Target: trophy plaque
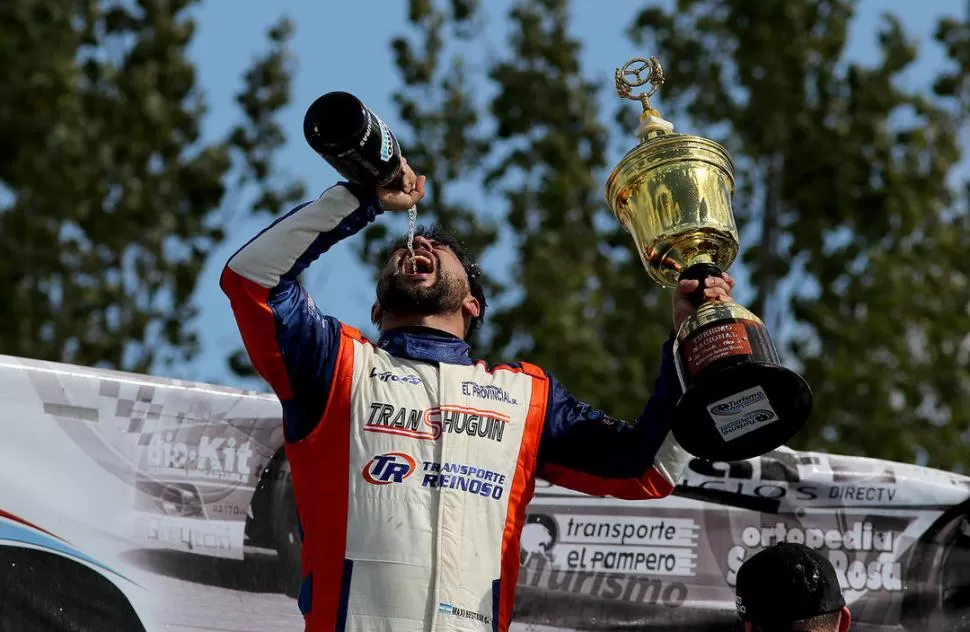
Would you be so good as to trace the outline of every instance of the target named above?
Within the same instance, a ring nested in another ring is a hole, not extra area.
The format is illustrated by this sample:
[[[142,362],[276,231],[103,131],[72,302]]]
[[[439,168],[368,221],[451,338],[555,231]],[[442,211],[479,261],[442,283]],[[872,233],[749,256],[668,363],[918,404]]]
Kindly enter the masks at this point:
[[[673,126],[648,101],[665,81],[664,71],[657,58],[635,58],[616,70],[616,87],[619,97],[640,101],[643,107],[637,134],[639,143],[621,159],[609,176],[606,186],[607,202],[619,222],[632,236],[645,270],[653,280],[664,287],[675,287],[680,279],[697,279],[701,285],[691,296],[696,309],[675,334],[674,359],[683,394],[675,407],[673,433],[680,445],[692,455],[709,460],[726,461],[746,459],[765,454],[789,441],[806,424],[812,408],[812,392],[801,375],[782,365],[766,327],[759,317],[737,303],[704,300],[704,279],[722,274],[734,261],[739,251],[738,232],[733,214],[734,164],[725,147],[708,139],[674,132]],[[650,83],[649,91],[635,96],[633,90]]]

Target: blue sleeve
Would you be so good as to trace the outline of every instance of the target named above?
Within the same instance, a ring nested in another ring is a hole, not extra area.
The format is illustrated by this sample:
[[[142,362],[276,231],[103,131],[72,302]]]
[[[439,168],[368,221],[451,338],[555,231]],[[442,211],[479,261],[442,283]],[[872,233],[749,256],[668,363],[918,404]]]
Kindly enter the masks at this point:
[[[553,479],[556,484],[597,495],[610,490],[613,481],[628,479],[641,479],[651,471],[659,450],[666,440],[672,426],[673,409],[681,394],[681,389],[673,362],[671,337],[663,346],[660,372],[653,385],[653,391],[638,419],[632,422],[615,418],[570,394],[566,388],[550,375],[549,398],[539,451],[540,477]]]
[[[340,241],[357,233],[384,211],[374,196],[348,183],[342,183],[324,192],[319,199],[302,205],[272,223],[232,256],[224,269],[220,285],[228,297],[246,349],[255,369],[269,384],[281,401],[286,441],[294,442],[306,437],[316,426],[324,411],[329,394],[340,337],[340,324],[334,317],[323,315],[298,279],[299,275],[319,257]]]
[[[340,337],[340,324],[334,317],[323,315],[312,301],[305,289],[297,281],[285,282],[284,287],[270,297],[268,303],[276,322],[276,341],[282,355],[292,394],[289,399],[281,399],[285,439],[292,443],[308,436],[322,417],[329,395]]]

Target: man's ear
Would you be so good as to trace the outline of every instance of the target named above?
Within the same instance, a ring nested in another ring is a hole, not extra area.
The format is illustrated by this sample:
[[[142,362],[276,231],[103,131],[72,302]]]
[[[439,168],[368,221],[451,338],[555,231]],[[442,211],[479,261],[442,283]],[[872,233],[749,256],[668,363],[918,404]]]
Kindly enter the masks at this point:
[[[380,327],[383,316],[383,310],[379,302],[375,302],[372,306],[371,313],[371,320],[374,325]]]
[[[851,621],[851,613],[847,606],[841,609],[838,630],[840,632],[845,632],[849,629]]]
[[[463,338],[467,338],[472,321],[480,316],[481,312],[481,303],[470,294],[469,293],[463,301],[461,308],[461,313],[464,326],[464,333]]]
[[[475,297],[470,294],[468,294],[463,301],[461,309],[463,316],[467,319],[473,319],[478,318],[481,314],[481,304]]]

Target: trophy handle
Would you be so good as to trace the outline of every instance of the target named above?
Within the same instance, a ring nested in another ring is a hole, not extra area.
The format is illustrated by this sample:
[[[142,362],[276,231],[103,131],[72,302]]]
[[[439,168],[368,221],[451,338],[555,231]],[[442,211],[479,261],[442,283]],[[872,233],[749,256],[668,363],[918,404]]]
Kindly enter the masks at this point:
[[[699,280],[699,285],[688,297],[695,308],[699,307],[707,300],[704,295],[706,278],[711,277],[718,277],[722,276],[723,272],[720,267],[712,263],[703,262],[691,265],[682,272],[679,276],[679,280]]]

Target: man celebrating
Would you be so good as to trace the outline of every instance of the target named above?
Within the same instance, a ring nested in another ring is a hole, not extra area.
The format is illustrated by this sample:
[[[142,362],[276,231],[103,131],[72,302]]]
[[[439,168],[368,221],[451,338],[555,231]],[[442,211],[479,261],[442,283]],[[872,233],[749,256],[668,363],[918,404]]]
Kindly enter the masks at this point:
[[[384,211],[404,211],[423,199],[425,182],[404,161],[401,188],[373,190],[343,182],[273,223],[230,258],[221,278],[253,365],[282,402],[286,453],[292,470],[294,494],[303,535],[302,582],[298,602],[309,632],[333,631],[507,630],[511,619],[519,561],[519,538],[536,477],[585,493],[629,499],[661,498],[672,492],[688,457],[670,434],[672,408],[681,394],[668,341],[663,348],[660,376],[640,418],[634,423],[617,420],[571,396],[553,376],[526,362],[491,367],[471,359],[465,339],[482,321],[486,304],[477,269],[453,238],[434,230],[421,232],[413,241],[414,257],[402,244],[392,252],[380,275],[372,318],[382,333],[374,345],[357,330],[321,313],[297,280],[299,273],[340,240],[352,236]],[[682,282],[674,306],[675,327],[694,310],[687,297],[698,281]],[[733,281],[726,276],[707,280],[707,299],[729,301]]]

